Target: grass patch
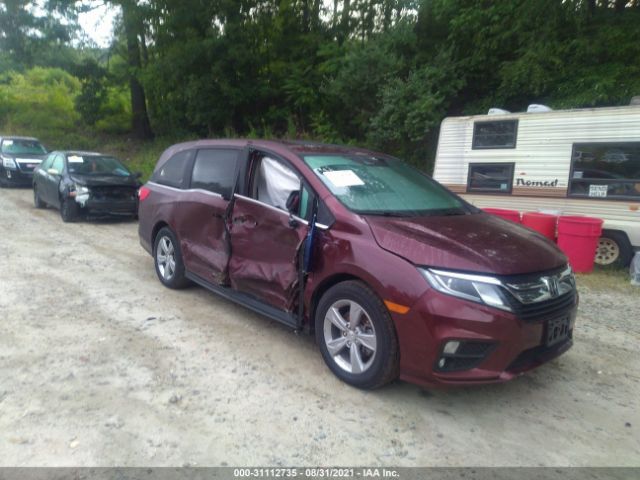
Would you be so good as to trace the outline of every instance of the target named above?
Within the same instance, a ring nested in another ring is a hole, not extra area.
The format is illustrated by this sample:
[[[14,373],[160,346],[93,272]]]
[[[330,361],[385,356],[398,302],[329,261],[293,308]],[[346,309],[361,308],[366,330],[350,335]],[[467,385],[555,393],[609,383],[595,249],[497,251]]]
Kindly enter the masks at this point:
[[[593,290],[605,291],[605,290],[622,292],[623,293],[633,293],[640,294],[640,287],[631,285],[630,282],[630,277],[628,269],[614,268],[601,268],[596,267],[592,273],[586,274],[580,273],[576,274],[578,288],[583,287]]]

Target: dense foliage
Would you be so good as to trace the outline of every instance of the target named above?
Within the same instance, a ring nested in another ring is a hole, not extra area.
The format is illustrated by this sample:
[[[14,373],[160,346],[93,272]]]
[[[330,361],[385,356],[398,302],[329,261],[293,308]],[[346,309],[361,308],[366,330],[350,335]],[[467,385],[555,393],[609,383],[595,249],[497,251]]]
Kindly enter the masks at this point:
[[[283,136],[362,144],[395,153],[423,166],[433,156],[439,123],[447,115],[481,113],[493,106],[522,111],[530,103],[544,103],[556,108],[627,104],[632,95],[640,95],[640,0],[516,0],[496,2],[487,0],[157,0],[110,0],[122,12],[111,48],[101,51],[80,42],[70,43],[78,10],[92,7],[92,1],[49,0],[43,3],[40,17],[21,0],[9,0],[0,11],[0,69],[0,121],[13,126],[56,108],[60,115],[51,115],[53,128],[76,125],[111,132],[130,129],[138,136],[164,135],[179,136]],[[43,71],[42,67],[62,67],[72,78],[64,77],[60,70]],[[51,107],[34,108],[49,98]]]

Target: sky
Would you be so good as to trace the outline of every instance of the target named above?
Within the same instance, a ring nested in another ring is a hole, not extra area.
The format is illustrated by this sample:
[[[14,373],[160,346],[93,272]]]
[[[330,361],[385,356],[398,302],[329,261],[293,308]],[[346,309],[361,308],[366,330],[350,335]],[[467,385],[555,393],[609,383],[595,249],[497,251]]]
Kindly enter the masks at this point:
[[[103,4],[86,13],[79,14],[79,22],[88,37],[94,41],[100,47],[108,47],[112,36],[113,26],[113,20],[118,12],[117,8],[112,7],[108,4]]]

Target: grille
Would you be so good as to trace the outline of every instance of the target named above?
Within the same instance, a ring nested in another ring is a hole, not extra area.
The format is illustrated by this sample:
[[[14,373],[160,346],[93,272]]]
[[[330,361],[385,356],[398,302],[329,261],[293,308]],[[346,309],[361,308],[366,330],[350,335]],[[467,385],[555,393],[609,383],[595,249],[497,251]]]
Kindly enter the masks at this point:
[[[557,318],[569,313],[572,308],[576,305],[576,294],[574,290],[559,297],[541,302],[528,304],[524,304],[510,296],[509,300],[515,314],[522,320],[530,322],[536,322],[548,320],[552,318]]]
[[[570,334],[569,338],[560,344],[549,347],[542,345],[523,352],[507,367],[506,371],[514,371],[516,372],[545,362],[563,353],[573,345],[572,337]]]
[[[97,200],[134,200],[136,197],[136,189],[129,187],[91,187],[91,193],[93,198]]]
[[[24,172],[33,172],[33,171],[38,164],[37,162],[31,163],[22,162],[18,162],[19,169]]]

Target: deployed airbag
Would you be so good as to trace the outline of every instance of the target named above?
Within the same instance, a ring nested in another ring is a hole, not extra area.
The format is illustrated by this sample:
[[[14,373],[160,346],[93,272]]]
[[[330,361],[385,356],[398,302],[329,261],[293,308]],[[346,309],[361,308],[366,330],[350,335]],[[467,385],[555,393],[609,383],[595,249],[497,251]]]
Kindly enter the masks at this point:
[[[296,174],[290,169],[277,160],[265,156],[261,161],[259,177],[257,189],[257,199],[265,203],[286,211],[286,202],[292,191],[300,190],[300,180]]]

